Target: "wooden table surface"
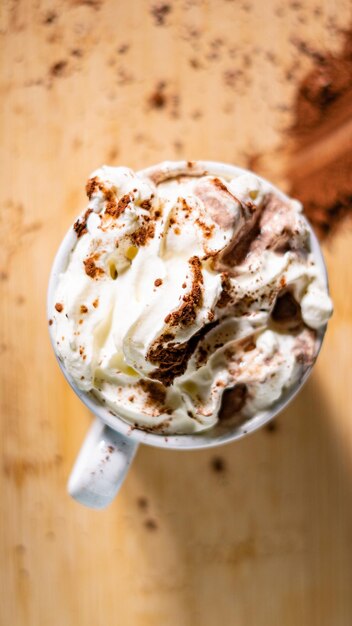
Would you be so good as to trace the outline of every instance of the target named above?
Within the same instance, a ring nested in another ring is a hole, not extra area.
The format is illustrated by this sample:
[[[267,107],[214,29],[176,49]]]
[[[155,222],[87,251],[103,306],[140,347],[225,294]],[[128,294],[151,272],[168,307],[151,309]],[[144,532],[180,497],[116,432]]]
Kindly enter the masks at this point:
[[[95,512],[78,505],[66,494],[66,480],[91,418],[65,382],[49,346],[45,308],[46,287],[51,263],[61,238],[85,202],[84,185],[88,174],[102,162],[139,168],[167,158],[211,159],[252,166],[287,189],[291,155],[288,134],[297,85],[313,62],[304,53],[296,63],[295,37],[334,53],[339,50],[338,28],[351,23],[351,2],[342,0],[287,2],[275,0],[183,0],[167,2],[128,0],[3,0],[0,10],[1,75],[0,270],[1,435],[0,626],[218,626],[349,626],[352,622],[352,402],[351,365],[352,306],[351,227],[347,222],[324,244],[335,310],[317,366],[305,389],[269,430],[264,429],[243,440],[216,450],[180,453],[142,447],[116,501],[105,511]]]

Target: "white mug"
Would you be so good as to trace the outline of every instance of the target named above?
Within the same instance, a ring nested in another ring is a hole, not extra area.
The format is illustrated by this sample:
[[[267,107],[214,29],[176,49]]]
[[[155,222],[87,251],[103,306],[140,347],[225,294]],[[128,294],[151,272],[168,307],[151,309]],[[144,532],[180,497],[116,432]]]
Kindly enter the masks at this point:
[[[306,371],[304,377],[269,409],[239,425],[219,423],[209,430],[196,434],[164,436],[143,431],[136,428],[132,429],[130,425],[118,417],[114,415],[91,394],[80,390],[63,366],[62,362],[58,361],[67,380],[77,395],[95,416],[95,420],[84,442],[69,479],[68,490],[71,496],[84,505],[98,509],[103,508],[111,502],[121,486],[140,443],[168,449],[191,450],[213,447],[234,441],[256,430],[268,422],[290,402],[305,382],[312,368]],[[180,162],[167,162],[139,171],[143,175],[151,175],[162,172],[167,176],[181,173],[197,175],[206,174],[230,177],[234,177],[248,172],[242,168],[217,162],[206,161]],[[66,268],[69,255],[76,243],[76,234],[71,227],[60,245],[53,264],[48,287],[48,306],[51,310],[59,276]],[[308,223],[311,248],[327,282],[326,269],[320,246],[314,233]],[[282,200],[287,200],[287,196],[271,184],[258,176],[258,178],[271,188]],[[326,327],[318,331],[318,341],[320,350]],[[52,343],[55,349],[52,331],[49,326]]]

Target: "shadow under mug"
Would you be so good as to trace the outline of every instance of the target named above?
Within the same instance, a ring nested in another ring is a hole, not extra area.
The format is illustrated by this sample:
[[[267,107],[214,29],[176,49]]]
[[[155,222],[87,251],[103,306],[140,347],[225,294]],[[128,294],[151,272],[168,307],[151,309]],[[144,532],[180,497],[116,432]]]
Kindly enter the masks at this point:
[[[98,509],[103,508],[109,504],[118,492],[140,443],[168,449],[193,450],[218,446],[238,439],[256,430],[268,422],[288,404],[299,391],[310,373],[312,366],[306,371],[304,376],[273,405],[267,410],[239,425],[227,422],[219,423],[212,428],[197,434],[175,435],[158,435],[137,429],[113,414],[92,394],[79,389],[65,368],[62,362],[58,359],[59,364],[67,380],[74,391],[95,417],[74,465],[68,484],[68,490],[71,496],[84,505]],[[140,171],[141,175],[152,175],[160,180],[170,178],[180,174],[195,175],[202,175],[206,174],[228,178],[248,173],[248,171],[238,167],[218,162],[204,161],[167,161]],[[76,244],[76,234],[71,226],[58,249],[52,268],[48,288],[48,312],[50,317],[59,275],[66,269],[70,253]],[[327,275],[323,256],[317,238],[308,222],[311,248],[327,282]],[[284,200],[288,199],[286,195],[266,180],[256,176]],[[318,331],[318,351],[320,350],[326,327]],[[52,327],[49,327],[52,344],[55,349]]]

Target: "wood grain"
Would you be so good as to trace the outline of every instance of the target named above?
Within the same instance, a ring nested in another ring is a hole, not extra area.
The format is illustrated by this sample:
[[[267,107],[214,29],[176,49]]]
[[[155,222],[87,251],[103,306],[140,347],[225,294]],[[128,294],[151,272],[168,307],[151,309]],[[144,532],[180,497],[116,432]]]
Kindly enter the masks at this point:
[[[0,8],[1,79],[0,266],[1,449],[0,624],[20,626],[111,626],[182,626],[230,624],[237,626],[350,626],[352,619],[352,402],[351,367],[352,311],[351,228],[345,225],[325,247],[335,311],[315,372],[301,394],[277,420],[276,430],[263,430],[235,444],[213,451],[178,453],[142,447],[116,502],[102,513],[86,510],[69,499],[64,484],[91,418],[60,374],[48,342],[45,308],[46,288],[50,265],[61,238],[84,203],[84,183],[90,171],[103,162],[143,167],[166,158],[206,158],[256,167],[260,153],[260,170],[288,189],[290,161],[286,134],[297,84],[309,67],[309,58],[296,56],[293,40],[297,35],[332,52],[338,47],[337,27],[345,27],[352,18],[349,1],[302,2],[199,0],[173,1],[164,25],[157,25],[151,2],[140,0],[121,1],[75,0],[58,2],[4,0]],[[153,96],[162,82],[162,106],[152,106]],[[340,137],[330,136],[329,149],[338,154]],[[221,457],[223,471],[214,471],[214,457]],[[287,71],[294,71],[294,80],[288,80]],[[290,167],[298,168],[297,154]]]

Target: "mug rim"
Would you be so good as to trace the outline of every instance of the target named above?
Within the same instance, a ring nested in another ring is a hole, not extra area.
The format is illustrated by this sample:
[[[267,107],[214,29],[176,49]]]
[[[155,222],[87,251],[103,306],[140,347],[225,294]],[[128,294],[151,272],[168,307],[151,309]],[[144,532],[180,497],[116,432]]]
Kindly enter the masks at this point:
[[[317,338],[318,346],[314,361],[295,385],[284,393],[282,397],[267,410],[251,417],[242,424],[224,429],[224,433],[213,439],[207,437],[214,427],[196,433],[182,434],[156,434],[134,427],[112,412],[105,406],[90,392],[80,390],[56,353],[52,328],[49,325],[49,334],[54,353],[61,370],[72,389],[87,408],[97,417],[115,431],[134,441],[155,447],[182,450],[190,450],[210,448],[234,441],[254,432],[269,422],[288,405],[301,390],[311,373],[322,346],[327,324],[317,330]],[[155,165],[137,171],[137,175],[146,176],[161,175],[164,180],[181,174],[198,176],[205,175],[213,175],[238,176],[242,174],[253,174],[263,183],[271,188],[277,196],[286,201],[292,199],[269,181],[250,170],[233,165],[217,161],[205,161],[201,160],[183,161],[163,161]],[[76,243],[76,235],[71,225],[61,242],[55,256],[50,273],[47,296],[47,315],[50,319],[50,306],[53,301],[58,279],[66,264],[69,256]],[[311,246],[317,261],[323,271],[323,275],[328,292],[329,288],[327,272],[324,257],[318,240],[307,217],[303,214],[309,230]]]

